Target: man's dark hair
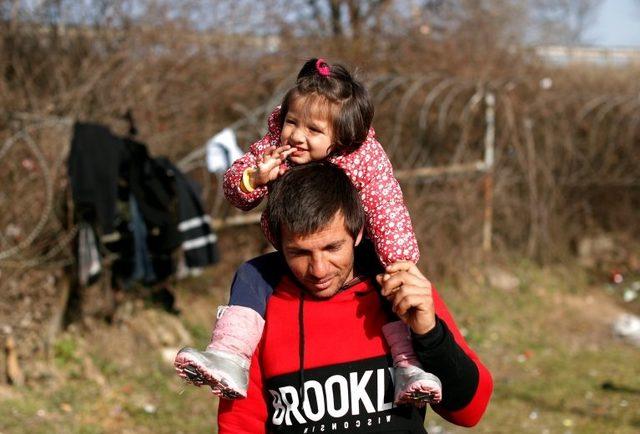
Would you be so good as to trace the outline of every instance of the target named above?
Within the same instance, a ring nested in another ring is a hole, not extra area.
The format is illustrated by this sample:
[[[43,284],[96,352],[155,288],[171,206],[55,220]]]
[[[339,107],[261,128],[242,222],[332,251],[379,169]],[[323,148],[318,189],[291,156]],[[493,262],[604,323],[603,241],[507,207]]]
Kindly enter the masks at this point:
[[[374,107],[367,90],[364,85],[351,74],[346,67],[340,64],[327,65],[329,69],[329,75],[321,75],[316,66],[318,59],[314,58],[307,61],[299,72],[295,86],[286,93],[281,104],[280,127],[283,126],[286,116],[294,100],[305,97],[310,102],[318,102],[327,104],[331,120],[334,140],[331,150],[337,153],[349,153],[359,148],[366,139],[374,116]]]
[[[298,235],[305,236],[315,233],[327,226],[339,211],[344,216],[346,229],[354,240],[363,226],[365,217],[363,208],[357,191],[346,174],[339,167],[327,162],[313,162],[308,164],[293,167],[273,183],[268,197],[267,210],[269,230],[278,247],[281,248],[283,228]]]

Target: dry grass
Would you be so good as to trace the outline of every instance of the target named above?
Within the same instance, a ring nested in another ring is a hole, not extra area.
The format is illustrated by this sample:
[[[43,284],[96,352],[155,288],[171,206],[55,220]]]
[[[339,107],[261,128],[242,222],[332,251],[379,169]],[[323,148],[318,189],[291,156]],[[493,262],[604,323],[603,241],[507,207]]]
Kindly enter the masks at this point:
[[[520,286],[511,292],[489,287],[481,280],[482,273],[461,285],[440,284],[439,288],[471,345],[491,370],[495,380],[495,392],[488,410],[475,432],[498,433],[636,433],[640,425],[640,371],[635,361],[638,350],[612,337],[609,323],[630,305],[622,306],[619,299],[606,292],[601,282],[591,282],[583,270],[559,266],[543,268],[524,262],[504,267],[520,279]],[[54,367],[44,371],[49,374],[23,388],[13,389],[3,387],[0,408],[0,433],[195,433],[215,432],[216,401],[208,391],[183,385],[161,354],[163,348],[175,349],[186,343],[178,338],[177,330],[187,330],[197,346],[205,346],[215,314],[214,306],[227,300],[225,286],[212,287],[211,282],[228,283],[230,275],[213,270],[200,278],[187,281],[178,288],[181,327],[172,316],[139,305],[114,326],[96,323],[88,330],[71,329],[56,342]],[[461,433],[467,430],[454,427],[430,413],[426,419],[430,433]],[[612,384],[614,389],[601,387],[606,383]]]

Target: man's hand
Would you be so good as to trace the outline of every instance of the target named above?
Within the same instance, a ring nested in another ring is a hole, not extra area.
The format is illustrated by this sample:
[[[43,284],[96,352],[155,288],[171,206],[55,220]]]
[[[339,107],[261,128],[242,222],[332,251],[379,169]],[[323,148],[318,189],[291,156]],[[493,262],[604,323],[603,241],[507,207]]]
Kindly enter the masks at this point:
[[[422,335],[433,329],[436,325],[435,312],[431,289],[431,284],[418,269],[416,265],[408,261],[400,261],[385,268],[385,273],[377,276],[377,281],[382,287],[381,293],[391,302],[393,310],[412,330],[415,334]]]
[[[269,182],[276,179],[284,173],[284,168],[280,166],[284,160],[292,153],[296,150],[288,145],[278,147],[272,146],[266,149],[262,155],[258,157],[257,164],[257,170],[251,174],[251,185],[255,188],[265,185]]]

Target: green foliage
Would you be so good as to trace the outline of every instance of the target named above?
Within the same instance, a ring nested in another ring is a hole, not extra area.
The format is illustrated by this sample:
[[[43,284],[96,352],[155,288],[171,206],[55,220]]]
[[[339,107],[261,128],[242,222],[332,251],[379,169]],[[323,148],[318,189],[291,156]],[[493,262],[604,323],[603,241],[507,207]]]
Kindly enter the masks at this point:
[[[117,376],[121,373],[121,369],[119,365],[114,361],[102,355],[93,355],[92,359],[94,363],[98,368],[102,374],[108,378]]]
[[[77,355],[77,342],[73,338],[69,337],[65,337],[55,342],[54,349],[54,355],[56,363],[60,366],[65,366],[79,363],[80,361]]]
[[[520,279],[521,287],[512,292],[471,284],[460,290],[451,290],[445,284],[440,291],[462,327],[467,330],[467,340],[492,372],[495,387],[492,400],[485,416],[473,432],[494,433],[637,433],[640,425],[640,368],[637,362],[637,349],[611,337],[609,329],[611,320],[604,312],[615,311],[616,302],[601,286],[587,287],[586,273],[579,268],[562,266],[540,268],[525,260],[512,266],[511,271]],[[428,426],[438,425],[448,433],[464,433],[462,429],[437,419]],[[615,385],[610,390],[602,386],[608,383]]]
[[[186,321],[185,326],[193,338],[196,347],[200,348],[204,348],[209,342],[211,338],[211,330],[204,325]]]

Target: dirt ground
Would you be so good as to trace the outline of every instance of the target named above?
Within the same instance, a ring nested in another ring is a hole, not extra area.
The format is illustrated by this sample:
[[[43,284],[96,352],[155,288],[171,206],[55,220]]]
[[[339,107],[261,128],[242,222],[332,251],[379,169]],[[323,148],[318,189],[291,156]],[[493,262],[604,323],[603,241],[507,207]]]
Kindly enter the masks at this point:
[[[118,322],[118,317],[126,316],[134,304],[153,304],[154,295],[158,288],[168,288],[169,292],[175,293],[175,288],[190,284],[173,279],[151,288],[136,286],[128,290],[112,290],[111,276],[105,272],[97,282],[87,288],[79,288],[75,282],[73,267],[62,267],[50,268],[26,269],[0,268],[0,341],[4,347],[10,337],[15,343],[14,352],[20,361],[28,381],[32,362],[39,359],[46,359],[53,356],[52,350],[59,335],[70,325],[90,330],[102,320]],[[217,286],[227,287],[235,269],[243,261],[260,253],[266,246],[254,241],[262,238],[258,228],[229,229],[220,239],[219,245],[222,261],[206,270],[209,281],[214,283],[197,290],[207,293]],[[6,351],[0,353],[0,366],[5,366]],[[7,383],[4,372],[0,384]]]

